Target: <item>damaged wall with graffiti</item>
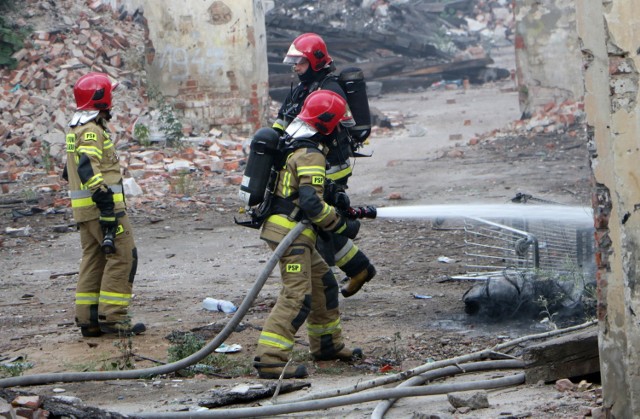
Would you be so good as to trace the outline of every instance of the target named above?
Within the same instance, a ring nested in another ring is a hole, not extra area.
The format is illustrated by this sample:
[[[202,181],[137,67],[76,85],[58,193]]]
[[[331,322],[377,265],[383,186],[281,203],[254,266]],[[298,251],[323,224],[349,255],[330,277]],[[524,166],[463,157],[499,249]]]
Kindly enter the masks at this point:
[[[259,0],[215,1],[205,2],[198,1],[176,2],[165,0],[111,0],[111,5],[113,9],[142,10],[148,30],[148,38],[144,50],[149,85],[174,100],[174,107],[184,114],[183,120],[194,127],[194,131],[205,132],[212,128],[248,133],[265,124],[269,106],[265,32],[263,2]]]

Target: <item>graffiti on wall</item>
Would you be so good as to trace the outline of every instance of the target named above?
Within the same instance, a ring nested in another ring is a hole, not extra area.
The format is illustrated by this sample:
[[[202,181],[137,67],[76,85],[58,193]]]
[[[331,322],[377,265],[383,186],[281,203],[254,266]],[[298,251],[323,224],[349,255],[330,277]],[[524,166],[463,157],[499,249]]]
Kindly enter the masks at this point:
[[[170,75],[171,80],[178,81],[184,81],[196,75],[211,75],[221,71],[224,67],[226,61],[224,48],[219,48],[213,47],[188,49],[183,47],[171,46],[167,45],[162,51],[157,51],[156,56],[155,64],[160,71],[165,72]]]
[[[229,23],[232,20],[233,14],[231,10],[224,2],[220,1],[214,1],[208,9],[209,17],[209,23],[216,25],[220,25]]]

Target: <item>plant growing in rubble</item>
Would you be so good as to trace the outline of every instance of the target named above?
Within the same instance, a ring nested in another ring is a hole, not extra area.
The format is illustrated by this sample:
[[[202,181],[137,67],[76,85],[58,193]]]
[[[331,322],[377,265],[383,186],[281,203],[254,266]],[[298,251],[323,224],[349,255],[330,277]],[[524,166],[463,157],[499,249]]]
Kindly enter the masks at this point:
[[[42,144],[42,160],[43,166],[47,173],[50,173],[53,169],[54,166],[53,159],[50,153],[51,146],[50,145],[47,141],[43,141]]]
[[[147,147],[150,145],[150,133],[149,128],[145,125],[140,123],[136,123],[134,129],[134,138],[138,141],[140,145]]]
[[[0,11],[2,11],[2,15],[0,15],[0,68],[15,69],[18,63],[16,59],[11,56],[22,48],[24,45],[24,39],[28,36],[31,31],[31,29],[27,27],[20,27],[16,24],[8,22],[5,18],[7,12],[13,5],[14,1],[0,0]]]
[[[186,370],[181,370],[181,375],[192,375],[199,372],[203,373],[216,374],[235,377],[249,374],[253,370],[250,361],[245,358],[241,359],[236,359],[232,356],[225,354],[210,354],[195,365]],[[173,345],[168,348],[168,362],[176,362],[189,356],[197,352],[205,346],[205,341],[198,336],[192,333],[186,333],[180,337],[172,337]]]
[[[119,355],[105,361],[102,367],[103,370],[126,370],[135,368],[133,348],[133,340],[131,336],[119,335],[117,340],[113,342],[113,346],[119,351]]]
[[[170,181],[171,188],[173,192],[184,196],[191,196],[195,193],[197,189],[191,176],[190,172],[186,171],[182,171],[178,173],[177,177],[172,177]]]
[[[33,201],[37,201],[38,197],[38,194],[36,190],[32,188],[28,188],[22,191],[21,190],[21,194],[24,198],[24,200],[28,202]]]
[[[550,304],[548,300],[543,296],[539,296],[536,302],[542,307],[541,313],[544,317],[541,323],[546,323],[551,330],[556,330],[559,328],[553,320],[557,313],[552,313],[550,308]]]
[[[26,361],[26,356],[24,361],[19,362],[15,362],[0,364],[0,378],[13,377],[20,376],[27,370],[33,367],[32,363]]]
[[[166,136],[168,146],[178,148],[182,147],[181,140],[183,136],[182,130],[183,128],[182,124],[175,114],[173,107],[171,104],[164,102],[160,108],[160,121],[161,125],[160,128]]]
[[[160,91],[155,87],[151,86],[148,90],[148,95],[151,100],[155,102],[160,115],[159,117],[160,129],[165,135],[168,146],[179,148],[182,146],[181,141],[183,134],[183,127],[181,122],[176,115],[174,107]]]

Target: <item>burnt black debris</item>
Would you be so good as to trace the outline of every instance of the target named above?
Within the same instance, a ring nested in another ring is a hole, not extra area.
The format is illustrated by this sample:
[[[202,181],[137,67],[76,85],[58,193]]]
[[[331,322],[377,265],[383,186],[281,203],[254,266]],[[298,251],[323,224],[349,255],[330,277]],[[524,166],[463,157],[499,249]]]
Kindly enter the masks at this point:
[[[457,0],[445,2],[365,0],[346,0],[331,2],[321,2],[298,0],[274,1],[274,6],[266,11],[267,38],[271,95],[276,100],[282,99],[296,80],[289,66],[281,62],[292,40],[301,33],[312,32],[320,34],[326,42],[338,69],[353,66],[361,67],[368,81],[378,82],[380,92],[407,91],[426,88],[440,81],[467,80],[471,83],[479,84],[509,78],[510,70],[492,67],[493,61],[490,56],[491,46],[511,43],[513,13],[505,0]]]

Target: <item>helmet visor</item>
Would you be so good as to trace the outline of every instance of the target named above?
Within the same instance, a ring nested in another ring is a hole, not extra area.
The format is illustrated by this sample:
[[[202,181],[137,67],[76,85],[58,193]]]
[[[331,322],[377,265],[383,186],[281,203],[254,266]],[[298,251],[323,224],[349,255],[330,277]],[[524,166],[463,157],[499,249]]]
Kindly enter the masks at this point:
[[[307,60],[304,56],[288,55],[284,57],[283,63],[285,64],[289,64],[293,65],[302,63]]]
[[[112,92],[116,90],[120,85],[120,83],[116,80],[111,77],[109,77],[111,84]]]
[[[289,135],[295,139],[309,138],[316,134],[318,131],[302,120],[296,117],[288,126],[285,131]]]
[[[340,124],[345,127],[352,127],[356,125],[355,119],[354,119],[352,114],[348,106],[347,106],[344,114],[340,121]]]

